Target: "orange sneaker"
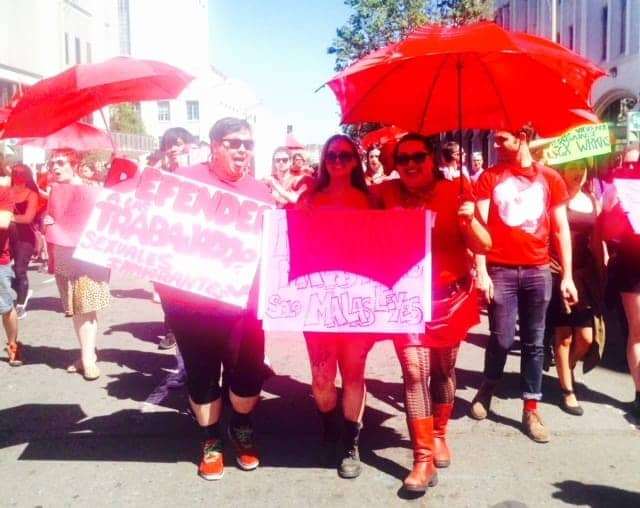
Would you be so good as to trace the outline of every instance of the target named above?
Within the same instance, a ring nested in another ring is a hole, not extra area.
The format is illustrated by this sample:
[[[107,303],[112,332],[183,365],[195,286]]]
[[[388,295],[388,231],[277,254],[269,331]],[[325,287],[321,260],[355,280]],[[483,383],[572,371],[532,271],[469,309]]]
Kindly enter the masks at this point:
[[[249,471],[256,469],[259,465],[260,461],[254,438],[254,432],[252,426],[238,427],[236,428],[229,426],[228,433],[236,452],[236,460],[238,465],[242,470]]]
[[[221,439],[207,439],[203,445],[203,456],[198,468],[198,472],[199,476],[206,480],[218,480],[222,478],[224,473],[223,454],[223,444]]]
[[[8,362],[10,366],[14,367],[23,365],[22,356],[22,348],[19,342],[7,344],[6,348],[8,355]]]

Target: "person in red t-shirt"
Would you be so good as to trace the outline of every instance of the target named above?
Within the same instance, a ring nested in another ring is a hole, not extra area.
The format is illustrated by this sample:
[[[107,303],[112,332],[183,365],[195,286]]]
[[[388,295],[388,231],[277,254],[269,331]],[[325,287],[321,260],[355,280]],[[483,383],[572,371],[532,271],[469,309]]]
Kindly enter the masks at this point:
[[[449,181],[437,170],[431,145],[426,138],[417,134],[407,134],[396,145],[395,164],[401,179],[386,182],[373,188],[373,192],[379,197],[385,208],[426,208],[436,213],[432,236],[432,268],[433,320],[426,325],[425,333],[398,337],[394,341],[403,372],[407,420],[414,452],[414,468],[404,481],[404,489],[415,492],[424,492],[428,486],[435,485],[437,478],[435,467],[449,467],[450,453],[446,440],[446,427],[453,408],[455,389],[455,366],[459,345],[471,327],[479,322],[479,308],[470,273],[472,259],[468,251],[487,252],[491,245],[489,233],[475,216],[474,199],[470,184],[465,177],[462,183],[463,195],[459,176]]]
[[[577,293],[572,277],[571,241],[566,208],[568,197],[566,186],[558,173],[533,161],[528,144],[533,136],[533,130],[528,125],[517,132],[498,131],[493,139],[501,162],[484,172],[475,187],[479,211],[486,222],[494,245],[487,256],[477,256],[478,286],[484,293],[489,305],[490,338],[485,353],[485,380],[472,403],[470,415],[479,420],[486,418],[495,386],[502,376],[508,352],[513,344],[517,317],[520,323],[521,355],[521,385],[524,404],[522,423],[524,432],[536,442],[549,442],[549,433],[537,411],[537,401],[541,399],[542,372],[544,352],[543,344],[546,313],[552,290],[549,244],[552,235],[556,241],[559,260],[563,273],[560,285],[562,296],[570,304],[577,302]]]
[[[13,270],[11,266],[11,256],[9,244],[9,227],[13,216],[14,200],[13,194],[10,188],[10,177],[0,175],[0,313],[2,317],[2,321],[7,338],[7,345],[8,361],[11,366],[22,366],[22,348],[18,340],[18,323],[12,290]]]

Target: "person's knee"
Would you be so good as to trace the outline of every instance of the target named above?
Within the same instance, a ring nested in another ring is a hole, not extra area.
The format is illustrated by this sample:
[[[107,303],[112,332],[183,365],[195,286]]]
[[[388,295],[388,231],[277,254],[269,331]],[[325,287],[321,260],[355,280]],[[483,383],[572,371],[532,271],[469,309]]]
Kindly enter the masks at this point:
[[[571,336],[567,336],[569,337],[562,337],[556,338],[555,342],[557,347],[560,348],[570,348],[573,341]]]
[[[335,385],[336,371],[331,369],[321,370],[317,369],[313,371],[312,380],[312,388],[315,393],[324,393],[329,392],[335,389]]]

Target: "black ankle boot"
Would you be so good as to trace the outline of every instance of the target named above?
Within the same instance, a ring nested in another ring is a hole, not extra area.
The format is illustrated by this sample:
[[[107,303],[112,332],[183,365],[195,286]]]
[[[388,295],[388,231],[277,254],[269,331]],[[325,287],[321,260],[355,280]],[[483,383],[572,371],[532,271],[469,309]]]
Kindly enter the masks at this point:
[[[337,462],[337,447],[342,431],[342,420],[338,408],[335,408],[328,412],[319,412],[322,422],[322,437],[319,456],[320,463],[325,467],[335,467]]]
[[[362,426],[359,422],[353,422],[344,419],[344,428],[342,440],[342,451],[340,463],[338,466],[338,473],[340,477],[350,479],[358,477],[361,474],[362,468],[359,455],[359,440],[360,430]]]

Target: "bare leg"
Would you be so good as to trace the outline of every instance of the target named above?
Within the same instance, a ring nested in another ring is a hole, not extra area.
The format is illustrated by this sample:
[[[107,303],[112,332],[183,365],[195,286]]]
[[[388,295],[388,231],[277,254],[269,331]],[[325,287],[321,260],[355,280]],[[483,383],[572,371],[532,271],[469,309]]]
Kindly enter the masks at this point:
[[[573,329],[573,340],[569,358],[569,363],[572,371],[580,360],[581,361],[590,350],[594,340],[592,327],[580,327]]]
[[[556,359],[556,367],[561,388],[564,393],[565,403],[570,406],[577,406],[578,404],[575,394],[568,392],[573,392],[573,382],[572,369],[570,363],[570,354],[573,337],[573,329],[569,327],[556,327],[555,332],[554,352]]]
[[[10,310],[2,315],[2,319],[4,328],[7,338],[7,342],[9,345],[17,343],[18,331],[18,326],[16,310],[13,306]]]
[[[640,392],[640,294],[634,293],[621,293],[622,301],[628,324],[629,331],[627,347],[627,359],[630,373],[635,385],[636,392]]]
[[[74,314],[73,317],[74,328],[81,347],[81,357],[83,366],[85,370],[89,367],[95,365],[96,361],[96,344],[98,325],[96,311],[82,314]]]
[[[319,412],[326,413],[333,410],[337,404],[337,390],[335,384],[335,380],[337,372],[337,337],[329,334],[323,334],[305,333],[307,348],[310,362],[312,378],[312,390]]]
[[[342,378],[343,396],[343,412],[345,419],[354,422],[361,422],[364,410],[366,398],[366,389],[364,377],[367,354],[371,346],[370,338],[354,336],[345,339],[338,349],[338,360]]]
[[[190,397],[189,400],[190,404],[198,424],[202,427],[207,427],[216,423],[219,421],[222,409],[222,399],[220,398],[207,404],[196,404]]]
[[[259,395],[248,397],[241,397],[229,390],[230,399],[233,409],[238,413],[243,414],[247,414],[251,413],[257,404],[259,399]]]

